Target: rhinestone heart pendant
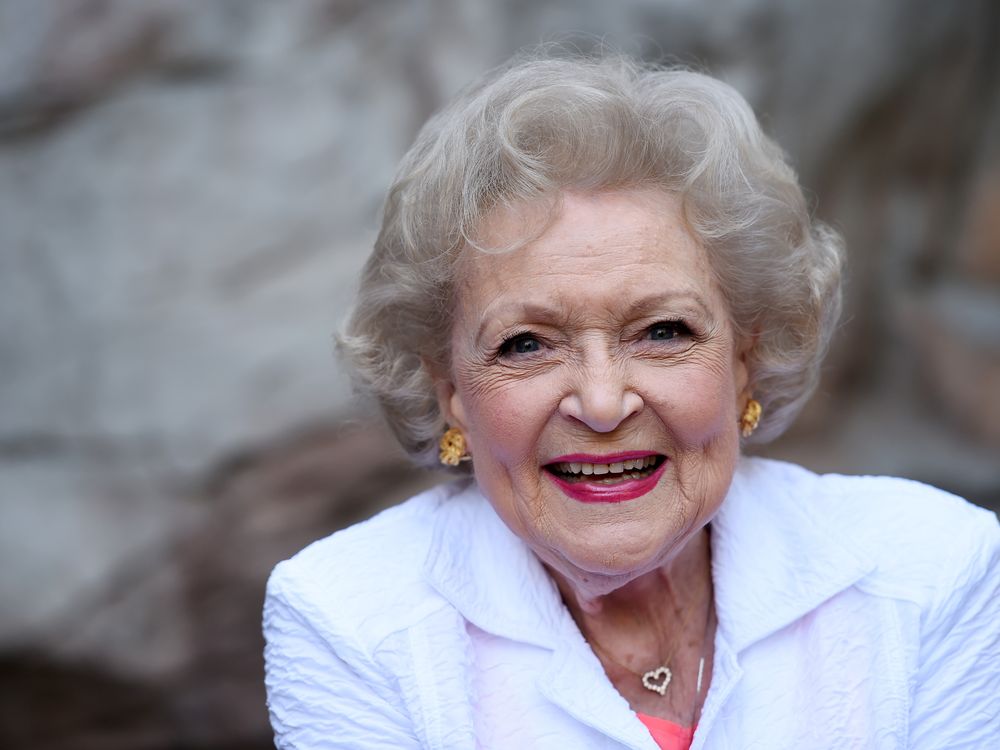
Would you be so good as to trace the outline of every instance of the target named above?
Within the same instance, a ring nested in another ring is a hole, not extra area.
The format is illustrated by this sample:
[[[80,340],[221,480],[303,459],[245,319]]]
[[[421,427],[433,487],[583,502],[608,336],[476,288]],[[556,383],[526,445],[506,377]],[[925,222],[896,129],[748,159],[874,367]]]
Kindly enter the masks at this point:
[[[663,697],[672,679],[672,672],[667,666],[661,666],[657,668],[646,672],[642,677],[642,683],[645,688],[651,691],[659,693]]]

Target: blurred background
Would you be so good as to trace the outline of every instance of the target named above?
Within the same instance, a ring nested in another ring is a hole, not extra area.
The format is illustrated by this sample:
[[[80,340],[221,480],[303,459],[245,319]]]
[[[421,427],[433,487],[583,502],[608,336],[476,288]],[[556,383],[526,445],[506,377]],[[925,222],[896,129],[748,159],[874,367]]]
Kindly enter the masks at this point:
[[[269,568],[308,543],[440,480],[408,468],[369,408],[356,404],[333,357],[331,340],[375,233],[379,206],[396,164],[422,122],[458,88],[520,47],[555,38],[599,39],[643,57],[675,59],[713,72],[742,90],[792,159],[818,215],[844,233],[850,253],[846,316],[818,393],[793,431],[765,452],[825,471],[898,474],[933,483],[993,509],[1000,507],[1000,5],[988,0],[838,0],[507,0],[0,0],[0,745],[4,748],[253,749],[271,747],[262,682],[260,607]]]

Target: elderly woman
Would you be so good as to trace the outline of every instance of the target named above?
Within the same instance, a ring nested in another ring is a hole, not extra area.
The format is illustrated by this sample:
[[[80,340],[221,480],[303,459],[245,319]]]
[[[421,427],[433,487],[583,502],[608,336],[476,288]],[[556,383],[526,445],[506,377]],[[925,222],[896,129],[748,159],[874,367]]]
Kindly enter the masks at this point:
[[[268,586],[265,620],[268,702],[279,748],[983,748],[1000,746],[1000,532],[994,516],[930,487],[892,478],[818,476],[794,465],[740,457],[743,442],[771,440],[788,426],[812,390],[839,311],[841,241],[811,219],[794,174],[735,90],[703,74],[645,67],[622,59],[518,59],[469,88],[425,126],[405,158],[387,199],[382,227],[341,344],[362,388],[374,395],[403,447],[421,465],[446,464],[463,476],[313,545],[276,568]]]

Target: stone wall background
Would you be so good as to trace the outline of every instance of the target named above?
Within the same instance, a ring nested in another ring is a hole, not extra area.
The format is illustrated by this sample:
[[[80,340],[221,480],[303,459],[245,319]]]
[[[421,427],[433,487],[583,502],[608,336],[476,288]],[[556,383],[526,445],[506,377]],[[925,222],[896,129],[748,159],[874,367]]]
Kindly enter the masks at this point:
[[[0,745],[7,748],[261,748],[270,746],[261,679],[259,611],[267,571],[303,545],[438,480],[409,469],[365,407],[356,404],[334,362],[330,341],[374,234],[380,200],[396,163],[424,119],[466,81],[522,46],[568,34],[699,65],[737,85],[790,154],[822,217],[845,233],[851,259],[847,314],[821,389],[792,433],[766,451],[823,470],[900,474],[935,483],[996,510],[1000,502],[1000,8],[991,2],[739,0],[508,0],[0,0]]]

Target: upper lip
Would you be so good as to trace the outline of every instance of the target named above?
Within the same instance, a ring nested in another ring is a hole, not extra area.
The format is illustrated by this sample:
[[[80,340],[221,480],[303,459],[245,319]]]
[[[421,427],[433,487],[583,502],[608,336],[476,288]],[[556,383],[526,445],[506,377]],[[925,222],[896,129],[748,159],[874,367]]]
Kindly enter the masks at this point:
[[[654,451],[642,450],[629,451],[607,454],[588,454],[580,453],[568,454],[556,457],[550,460],[546,465],[561,463],[571,463],[610,464],[645,457],[663,455]]]

